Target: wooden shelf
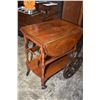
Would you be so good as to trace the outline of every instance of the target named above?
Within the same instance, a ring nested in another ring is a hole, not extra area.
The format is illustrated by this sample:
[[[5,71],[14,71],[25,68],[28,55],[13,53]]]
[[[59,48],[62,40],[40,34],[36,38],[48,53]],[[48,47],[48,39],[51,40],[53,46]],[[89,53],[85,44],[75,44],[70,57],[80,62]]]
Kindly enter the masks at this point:
[[[69,62],[69,58],[66,56],[62,58],[61,58],[58,60],[53,62],[45,67],[46,68],[45,73],[45,80],[44,78],[45,81],[50,77],[64,68],[67,63]],[[31,70],[37,75],[41,78],[41,71],[42,73],[41,67],[38,61],[38,58],[31,61],[31,62],[26,65],[31,69],[29,70]]]

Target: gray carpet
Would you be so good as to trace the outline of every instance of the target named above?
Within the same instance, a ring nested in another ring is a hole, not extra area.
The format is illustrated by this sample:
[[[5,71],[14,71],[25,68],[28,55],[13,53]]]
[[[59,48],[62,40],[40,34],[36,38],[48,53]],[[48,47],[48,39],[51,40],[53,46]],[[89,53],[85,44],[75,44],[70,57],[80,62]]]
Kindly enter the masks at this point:
[[[58,73],[50,78],[46,83],[46,84],[48,87],[46,89],[42,90],[41,87],[40,82],[40,78],[34,74],[35,73],[30,72],[29,76],[26,76],[26,71],[27,71],[25,62],[26,58],[24,44],[24,39],[22,37],[18,37],[18,100],[82,100],[83,96],[83,88],[82,84],[83,85],[82,66],[80,68],[74,76],[68,79],[65,79],[63,76],[63,70]]]

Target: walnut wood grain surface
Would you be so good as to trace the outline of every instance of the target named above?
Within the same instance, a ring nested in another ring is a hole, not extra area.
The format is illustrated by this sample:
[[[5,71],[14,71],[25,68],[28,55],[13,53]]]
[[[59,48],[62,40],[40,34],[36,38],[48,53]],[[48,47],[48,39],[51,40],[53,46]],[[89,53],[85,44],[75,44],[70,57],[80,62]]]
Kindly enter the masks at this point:
[[[62,54],[71,49],[73,49],[71,48],[75,45],[82,35],[82,28],[81,28],[78,26],[68,22],[58,19],[50,21],[49,21],[37,24],[29,25],[21,28],[22,33],[26,36],[32,41],[33,41],[37,44],[38,43],[40,45],[44,46],[44,47],[46,51],[46,53],[47,53],[51,56],[56,56],[60,54]]]

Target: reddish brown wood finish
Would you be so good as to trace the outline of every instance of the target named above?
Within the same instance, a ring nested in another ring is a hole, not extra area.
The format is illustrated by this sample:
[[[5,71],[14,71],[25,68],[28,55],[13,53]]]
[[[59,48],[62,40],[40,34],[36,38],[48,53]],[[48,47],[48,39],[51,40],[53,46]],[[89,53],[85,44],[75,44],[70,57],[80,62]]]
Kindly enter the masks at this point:
[[[81,26],[82,22],[83,12],[82,6],[83,6],[82,2],[83,3],[82,1],[64,1],[63,8],[62,19],[64,19],[65,20],[73,23]]]
[[[69,61],[68,53],[74,52],[75,50],[75,48],[82,35],[82,28],[81,28],[78,26],[68,22],[58,19],[50,21],[49,21],[37,24],[30,25],[22,27],[21,30],[21,31],[24,35],[25,40],[25,44],[26,50],[27,52],[31,50],[33,53],[37,50],[41,51],[40,52],[40,56],[35,59],[34,59],[30,61],[27,58],[28,63],[27,64],[28,68],[31,70],[41,78],[41,85],[44,86],[45,81],[50,77],[65,67],[65,66]],[[27,48],[27,44],[29,40],[37,45],[32,49]]]
[[[65,67],[66,63],[68,63],[70,59],[66,56],[64,57],[63,58],[56,61],[52,63],[45,67],[47,67],[47,68],[45,72],[45,76],[44,81],[45,81],[54,74],[56,73]],[[42,72],[41,65],[38,65],[38,59],[39,58],[35,59],[29,63],[28,62],[28,67],[37,75],[41,78],[42,76]],[[33,66],[34,64],[34,68]]]

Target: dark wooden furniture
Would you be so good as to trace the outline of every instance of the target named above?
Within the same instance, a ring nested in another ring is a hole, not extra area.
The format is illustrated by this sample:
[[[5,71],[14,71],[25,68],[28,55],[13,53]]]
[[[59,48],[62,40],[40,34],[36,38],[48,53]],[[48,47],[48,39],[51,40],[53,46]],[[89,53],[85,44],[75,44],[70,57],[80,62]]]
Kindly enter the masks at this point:
[[[36,3],[36,9],[38,12],[38,13],[31,15],[23,13],[19,11],[18,12],[18,28],[19,30],[20,28],[21,27],[27,25],[29,25],[39,23],[50,20],[58,18],[57,17],[57,5],[51,6],[46,6],[42,4],[46,4],[44,3]],[[18,5],[19,4],[18,6],[22,5],[23,2],[19,1]],[[19,31],[19,34],[22,34],[20,31],[20,29]]]
[[[73,52],[75,52],[76,48],[76,46],[82,35],[82,29],[78,26],[68,22],[58,19],[50,21],[49,21],[37,24],[30,25],[22,27],[21,30],[21,31],[24,35],[25,42],[25,46],[27,58],[26,64],[27,64],[28,71],[27,75],[28,75],[30,70],[31,70],[37,75],[41,78],[41,84],[42,88],[45,88],[45,83],[49,77],[50,77],[65,67],[65,65],[69,63],[70,59],[71,58],[67,55]],[[33,47],[30,48],[28,45],[29,41],[30,41],[34,44]],[[34,55],[36,55],[36,51],[37,51],[41,54],[37,56],[37,57],[33,59]],[[29,56],[28,54],[30,51],[32,54],[29,60]]]
[[[81,1],[64,1],[63,6],[62,19],[66,20],[67,21],[71,22],[78,25],[82,26],[83,22],[82,24],[83,18],[83,2]]]
[[[36,4],[37,8],[36,6],[38,13],[36,14],[31,15],[20,12],[18,12],[18,22],[19,26],[31,25],[32,24],[39,23],[44,21],[51,20],[55,18],[57,18],[57,6],[52,6],[48,7],[44,5],[39,3],[40,4]]]

